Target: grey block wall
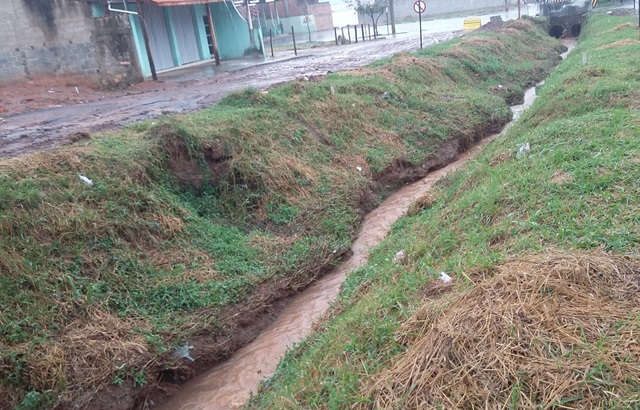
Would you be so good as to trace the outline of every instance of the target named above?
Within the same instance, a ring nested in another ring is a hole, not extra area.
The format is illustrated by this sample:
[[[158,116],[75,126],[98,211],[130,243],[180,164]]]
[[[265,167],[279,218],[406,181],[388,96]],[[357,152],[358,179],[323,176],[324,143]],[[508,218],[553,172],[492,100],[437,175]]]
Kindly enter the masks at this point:
[[[105,87],[142,80],[128,19],[122,16],[113,16],[96,19],[92,18],[89,3],[72,0],[53,0],[49,2],[37,0],[0,0],[0,27],[4,27],[0,44],[0,85],[13,82],[43,78],[59,78],[61,82],[80,79]],[[126,50],[115,50],[111,47],[105,47],[110,41],[111,36],[120,44],[126,44]]]

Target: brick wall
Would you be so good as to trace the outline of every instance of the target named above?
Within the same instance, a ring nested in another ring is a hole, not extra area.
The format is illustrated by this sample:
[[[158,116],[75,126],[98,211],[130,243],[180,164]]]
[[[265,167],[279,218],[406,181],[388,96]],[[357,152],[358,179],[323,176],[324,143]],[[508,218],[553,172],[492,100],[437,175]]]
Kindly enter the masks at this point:
[[[310,14],[314,15],[316,24],[316,31],[333,30],[333,21],[331,13],[331,4],[328,2],[321,2],[318,0],[307,0]],[[275,2],[280,18],[285,17],[300,16],[305,14],[305,9],[306,5],[304,0],[286,0]],[[273,7],[270,4],[269,7]]]
[[[58,78],[62,81],[66,81],[70,78],[81,78],[100,86],[112,86],[124,82],[134,82],[142,79],[131,37],[131,31],[127,17],[115,16],[93,20],[88,3],[74,0],[0,0],[0,26],[3,32],[0,44],[0,84],[23,80],[31,80],[39,77]],[[109,44],[112,37],[120,40],[119,44],[126,44],[126,47],[115,48]],[[129,41],[122,41],[125,36]]]
[[[328,31],[333,30],[333,22],[332,11],[330,3],[326,2],[325,3],[311,4],[309,6],[309,10],[310,14],[314,15],[315,19],[315,23],[316,31]]]

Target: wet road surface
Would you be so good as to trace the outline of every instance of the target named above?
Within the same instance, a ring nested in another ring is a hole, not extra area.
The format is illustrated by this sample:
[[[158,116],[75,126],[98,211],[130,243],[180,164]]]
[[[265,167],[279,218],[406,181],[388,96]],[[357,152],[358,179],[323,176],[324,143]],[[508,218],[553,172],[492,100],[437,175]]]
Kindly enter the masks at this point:
[[[418,46],[418,39],[414,34],[413,38],[399,37],[342,46],[300,50],[298,58],[256,66],[232,72],[217,73],[212,76],[199,78],[195,73],[191,76],[166,74],[167,81],[174,83],[165,90],[154,90],[133,95],[126,95],[87,103],[22,113],[6,117],[7,123],[0,123],[0,158],[12,157],[69,143],[67,136],[76,133],[90,133],[118,128],[138,121],[174,113],[185,113],[207,107],[232,92],[251,87],[262,89],[281,82],[293,80],[301,76],[323,75],[330,71],[334,72],[357,68],[402,51],[415,50]],[[450,39],[462,32],[448,32],[423,36],[425,45]]]

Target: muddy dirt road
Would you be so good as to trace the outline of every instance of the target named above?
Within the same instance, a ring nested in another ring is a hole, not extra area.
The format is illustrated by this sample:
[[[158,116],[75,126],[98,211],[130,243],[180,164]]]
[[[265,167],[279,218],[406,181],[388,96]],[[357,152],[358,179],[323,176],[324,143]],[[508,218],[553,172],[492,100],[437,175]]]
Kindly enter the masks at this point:
[[[0,122],[0,158],[6,158],[58,146],[70,142],[69,134],[88,133],[113,129],[138,121],[173,113],[184,113],[207,107],[231,92],[249,87],[262,89],[281,82],[293,80],[301,76],[323,75],[330,71],[342,71],[356,68],[401,51],[414,50],[418,48],[418,37],[413,38],[392,38],[343,46],[300,50],[298,58],[249,68],[229,73],[221,73],[208,77],[167,75],[164,82],[153,87],[144,88],[133,95],[115,95],[96,101],[16,114],[4,118],[7,122]],[[447,32],[424,36],[425,45],[450,39],[462,32]]]

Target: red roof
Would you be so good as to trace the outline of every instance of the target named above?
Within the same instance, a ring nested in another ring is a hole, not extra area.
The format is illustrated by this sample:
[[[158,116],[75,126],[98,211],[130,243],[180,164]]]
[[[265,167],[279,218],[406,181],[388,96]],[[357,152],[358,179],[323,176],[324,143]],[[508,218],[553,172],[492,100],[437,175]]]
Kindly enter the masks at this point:
[[[203,4],[215,2],[224,1],[225,0],[138,0],[140,1],[158,6],[177,6],[190,5]]]

